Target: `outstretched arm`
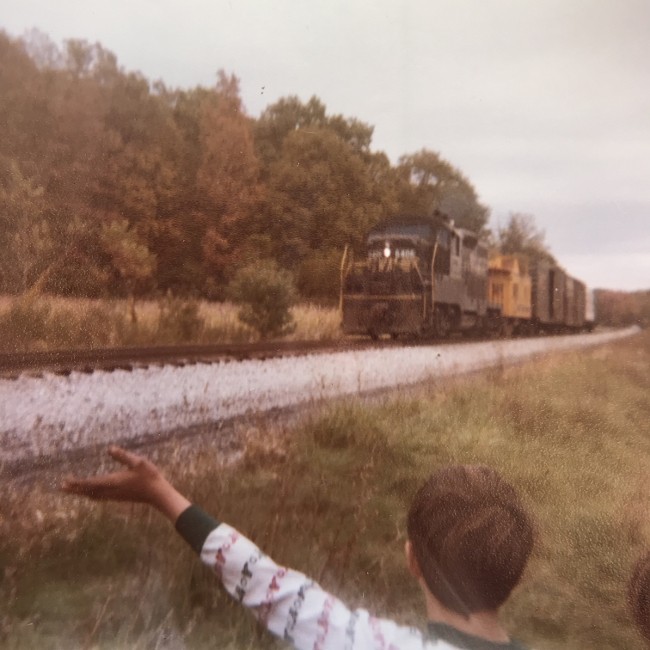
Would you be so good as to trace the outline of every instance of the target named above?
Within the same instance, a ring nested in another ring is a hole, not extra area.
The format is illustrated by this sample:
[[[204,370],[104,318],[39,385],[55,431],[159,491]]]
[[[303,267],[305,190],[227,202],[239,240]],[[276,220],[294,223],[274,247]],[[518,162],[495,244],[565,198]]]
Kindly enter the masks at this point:
[[[398,626],[391,621],[375,619],[363,610],[350,611],[345,605],[300,573],[277,565],[239,532],[224,524],[220,524],[193,505],[167,482],[152,462],[117,447],[110,447],[109,454],[127,469],[98,477],[66,480],[61,486],[64,491],[98,500],[111,500],[144,503],[154,506],[171,521],[179,532],[221,580],[225,588],[234,599],[252,610],[256,618],[273,633],[290,642],[300,650],[418,650],[429,646],[418,631]]]

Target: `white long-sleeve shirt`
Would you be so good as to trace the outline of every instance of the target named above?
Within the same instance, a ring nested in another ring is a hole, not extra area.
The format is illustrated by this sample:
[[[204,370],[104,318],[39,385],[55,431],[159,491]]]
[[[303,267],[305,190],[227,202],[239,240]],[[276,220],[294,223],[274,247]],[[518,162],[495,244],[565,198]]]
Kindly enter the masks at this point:
[[[443,624],[430,623],[426,637],[417,629],[398,625],[393,621],[375,618],[363,609],[350,610],[339,600],[301,573],[278,565],[260,551],[258,547],[236,530],[225,524],[219,524],[195,506],[191,506],[179,518],[175,527],[200,555],[202,561],[213,570],[231,596],[252,611],[257,620],[274,634],[292,644],[299,650],[525,650],[517,642],[497,643],[467,634]]]

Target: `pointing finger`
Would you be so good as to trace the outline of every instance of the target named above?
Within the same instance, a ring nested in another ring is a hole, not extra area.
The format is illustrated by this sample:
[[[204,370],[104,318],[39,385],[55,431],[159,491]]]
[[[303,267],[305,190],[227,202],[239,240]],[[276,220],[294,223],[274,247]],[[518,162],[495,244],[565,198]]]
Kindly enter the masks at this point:
[[[109,455],[115,460],[125,465],[133,470],[142,459],[135,454],[131,453],[120,447],[116,446],[109,447]]]

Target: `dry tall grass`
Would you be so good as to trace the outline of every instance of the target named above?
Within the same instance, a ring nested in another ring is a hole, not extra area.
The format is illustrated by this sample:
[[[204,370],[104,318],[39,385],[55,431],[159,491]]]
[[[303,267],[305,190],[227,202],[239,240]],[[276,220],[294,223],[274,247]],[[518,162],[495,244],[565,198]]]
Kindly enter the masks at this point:
[[[185,301],[178,299],[164,299],[160,301],[137,301],[134,306],[136,321],[132,321],[130,302],[123,300],[103,300],[73,299],[43,296],[28,301],[0,296],[0,352],[113,347],[136,345],[158,345],[188,343],[224,343],[257,341],[257,332],[237,320],[238,307],[231,303],[218,303]],[[305,304],[292,309],[297,327],[285,340],[334,340],[340,337],[340,316],[337,310]]]
[[[166,474],[197,503],[220,519],[241,529],[275,559],[308,573],[350,604],[421,626],[425,615],[419,594],[404,567],[405,511],[417,487],[432,468],[451,463],[484,463],[496,468],[515,485],[538,520],[539,540],[523,581],[503,611],[503,620],[515,637],[540,650],[632,650],[644,648],[624,608],[624,584],[632,561],[650,541],[650,332],[589,352],[564,353],[517,369],[503,369],[483,381],[387,399],[382,403],[342,402],[312,414],[291,429],[251,431],[239,462],[224,468],[207,447],[182,458],[174,451],[161,461]],[[0,604],[2,619],[1,646],[18,650],[26,648],[283,648],[223,593],[210,575],[162,519],[139,507],[88,503],[53,492],[37,482],[5,492],[0,508],[0,574],[5,574]]]

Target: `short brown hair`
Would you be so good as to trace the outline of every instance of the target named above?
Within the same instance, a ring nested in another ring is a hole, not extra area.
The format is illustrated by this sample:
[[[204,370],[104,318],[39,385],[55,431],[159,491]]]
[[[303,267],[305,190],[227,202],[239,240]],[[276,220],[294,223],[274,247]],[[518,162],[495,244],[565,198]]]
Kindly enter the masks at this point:
[[[461,465],[435,471],[417,493],[408,514],[407,529],[414,554],[427,587],[440,603],[449,609],[467,616],[473,612],[496,609],[505,601],[520,579],[534,543],[534,528],[532,520],[512,486],[502,479],[496,471],[484,466]]]
[[[640,557],[633,566],[627,587],[627,597],[632,616],[640,632],[645,639],[650,641],[650,550]]]

